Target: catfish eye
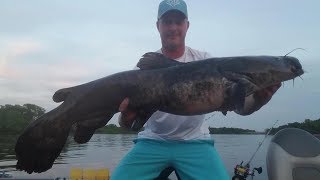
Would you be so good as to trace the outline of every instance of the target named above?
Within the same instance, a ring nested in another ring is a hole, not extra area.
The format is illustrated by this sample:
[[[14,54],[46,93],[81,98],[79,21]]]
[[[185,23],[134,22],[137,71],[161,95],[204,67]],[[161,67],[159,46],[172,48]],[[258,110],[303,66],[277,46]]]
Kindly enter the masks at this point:
[[[294,66],[291,66],[290,69],[294,74],[297,70],[298,69]]]

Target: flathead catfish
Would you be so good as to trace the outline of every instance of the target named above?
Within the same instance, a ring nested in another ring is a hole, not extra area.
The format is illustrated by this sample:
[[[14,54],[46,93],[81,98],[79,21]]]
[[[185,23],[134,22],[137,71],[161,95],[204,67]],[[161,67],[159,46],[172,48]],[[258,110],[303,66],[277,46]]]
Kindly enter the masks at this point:
[[[18,139],[15,148],[17,160],[16,168],[30,173],[35,172],[42,172],[51,168],[55,160],[59,155],[65,143],[72,125],[76,123],[75,142],[82,143],[89,141],[96,129],[104,126],[114,114],[118,112],[118,108],[123,99],[127,97],[130,99],[129,108],[138,112],[138,119],[141,127],[154,112],[158,110],[179,115],[197,115],[221,110],[225,115],[227,111],[235,111],[239,114],[244,115],[251,114],[250,105],[246,104],[246,98],[251,97],[256,91],[294,78],[303,74],[302,66],[296,58],[287,56],[254,56],[232,57],[214,58],[186,63],[182,63],[169,59],[158,53],[145,53],[137,65],[141,70],[134,70],[117,73],[82,85],[59,90],[52,96],[55,102],[63,102],[61,105],[32,122],[23,132]],[[251,102],[256,99],[251,98]]]

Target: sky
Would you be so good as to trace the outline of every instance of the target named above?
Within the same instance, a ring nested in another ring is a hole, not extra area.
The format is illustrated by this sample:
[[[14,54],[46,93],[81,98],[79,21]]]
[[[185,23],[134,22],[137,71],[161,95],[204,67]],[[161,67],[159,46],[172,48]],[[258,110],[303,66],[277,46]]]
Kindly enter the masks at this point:
[[[10,0],[1,0],[0,5],[0,105],[31,103],[43,107],[48,111],[60,105],[52,101],[52,96],[56,90],[84,83],[119,72],[132,69],[144,53],[157,50],[161,47],[160,39],[156,26],[157,9],[160,0],[107,0],[95,0],[91,1],[77,0],[66,1],[62,0],[50,1],[30,0],[26,1]],[[320,119],[320,71],[320,10],[320,0],[271,0],[267,1],[245,0],[240,1],[234,0],[229,1],[207,0],[187,0],[190,25],[186,41],[187,46],[203,51],[209,52],[212,56],[217,57],[251,55],[271,55],[282,56],[296,48],[304,48],[306,51],[298,50],[290,54],[298,58],[306,72],[301,79],[285,82],[269,103],[253,114],[248,116],[241,116],[231,112],[224,116],[216,111],[207,121],[211,127],[236,127],[261,131],[272,126],[275,121],[280,120],[276,126],[294,122],[302,122],[306,119]],[[109,123],[117,124],[117,114]]]

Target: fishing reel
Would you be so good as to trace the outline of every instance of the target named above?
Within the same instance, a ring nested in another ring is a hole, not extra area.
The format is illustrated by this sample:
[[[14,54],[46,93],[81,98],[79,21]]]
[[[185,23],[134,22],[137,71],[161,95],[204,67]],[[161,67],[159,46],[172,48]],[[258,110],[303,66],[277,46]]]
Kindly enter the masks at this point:
[[[252,180],[254,175],[255,177],[255,171],[257,171],[259,175],[260,174],[262,173],[262,167],[250,169],[250,165],[249,164],[243,165],[242,166],[243,162],[243,160],[241,163],[235,166],[234,171],[234,177],[233,175],[232,180],[246,180],[246,178],[250,175]]]

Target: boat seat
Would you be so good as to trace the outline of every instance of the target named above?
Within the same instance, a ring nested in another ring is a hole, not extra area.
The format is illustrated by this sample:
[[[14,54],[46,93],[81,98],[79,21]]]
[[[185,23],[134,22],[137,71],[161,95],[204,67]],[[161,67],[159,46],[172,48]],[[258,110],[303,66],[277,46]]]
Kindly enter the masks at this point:
[[[275,134],[271,141],[268,149],[266,158],[267,166],[267,171],[269,180],[320,180],[320,140],[308,132],[301,129],[293,128],[287,128],[281,130]]]

